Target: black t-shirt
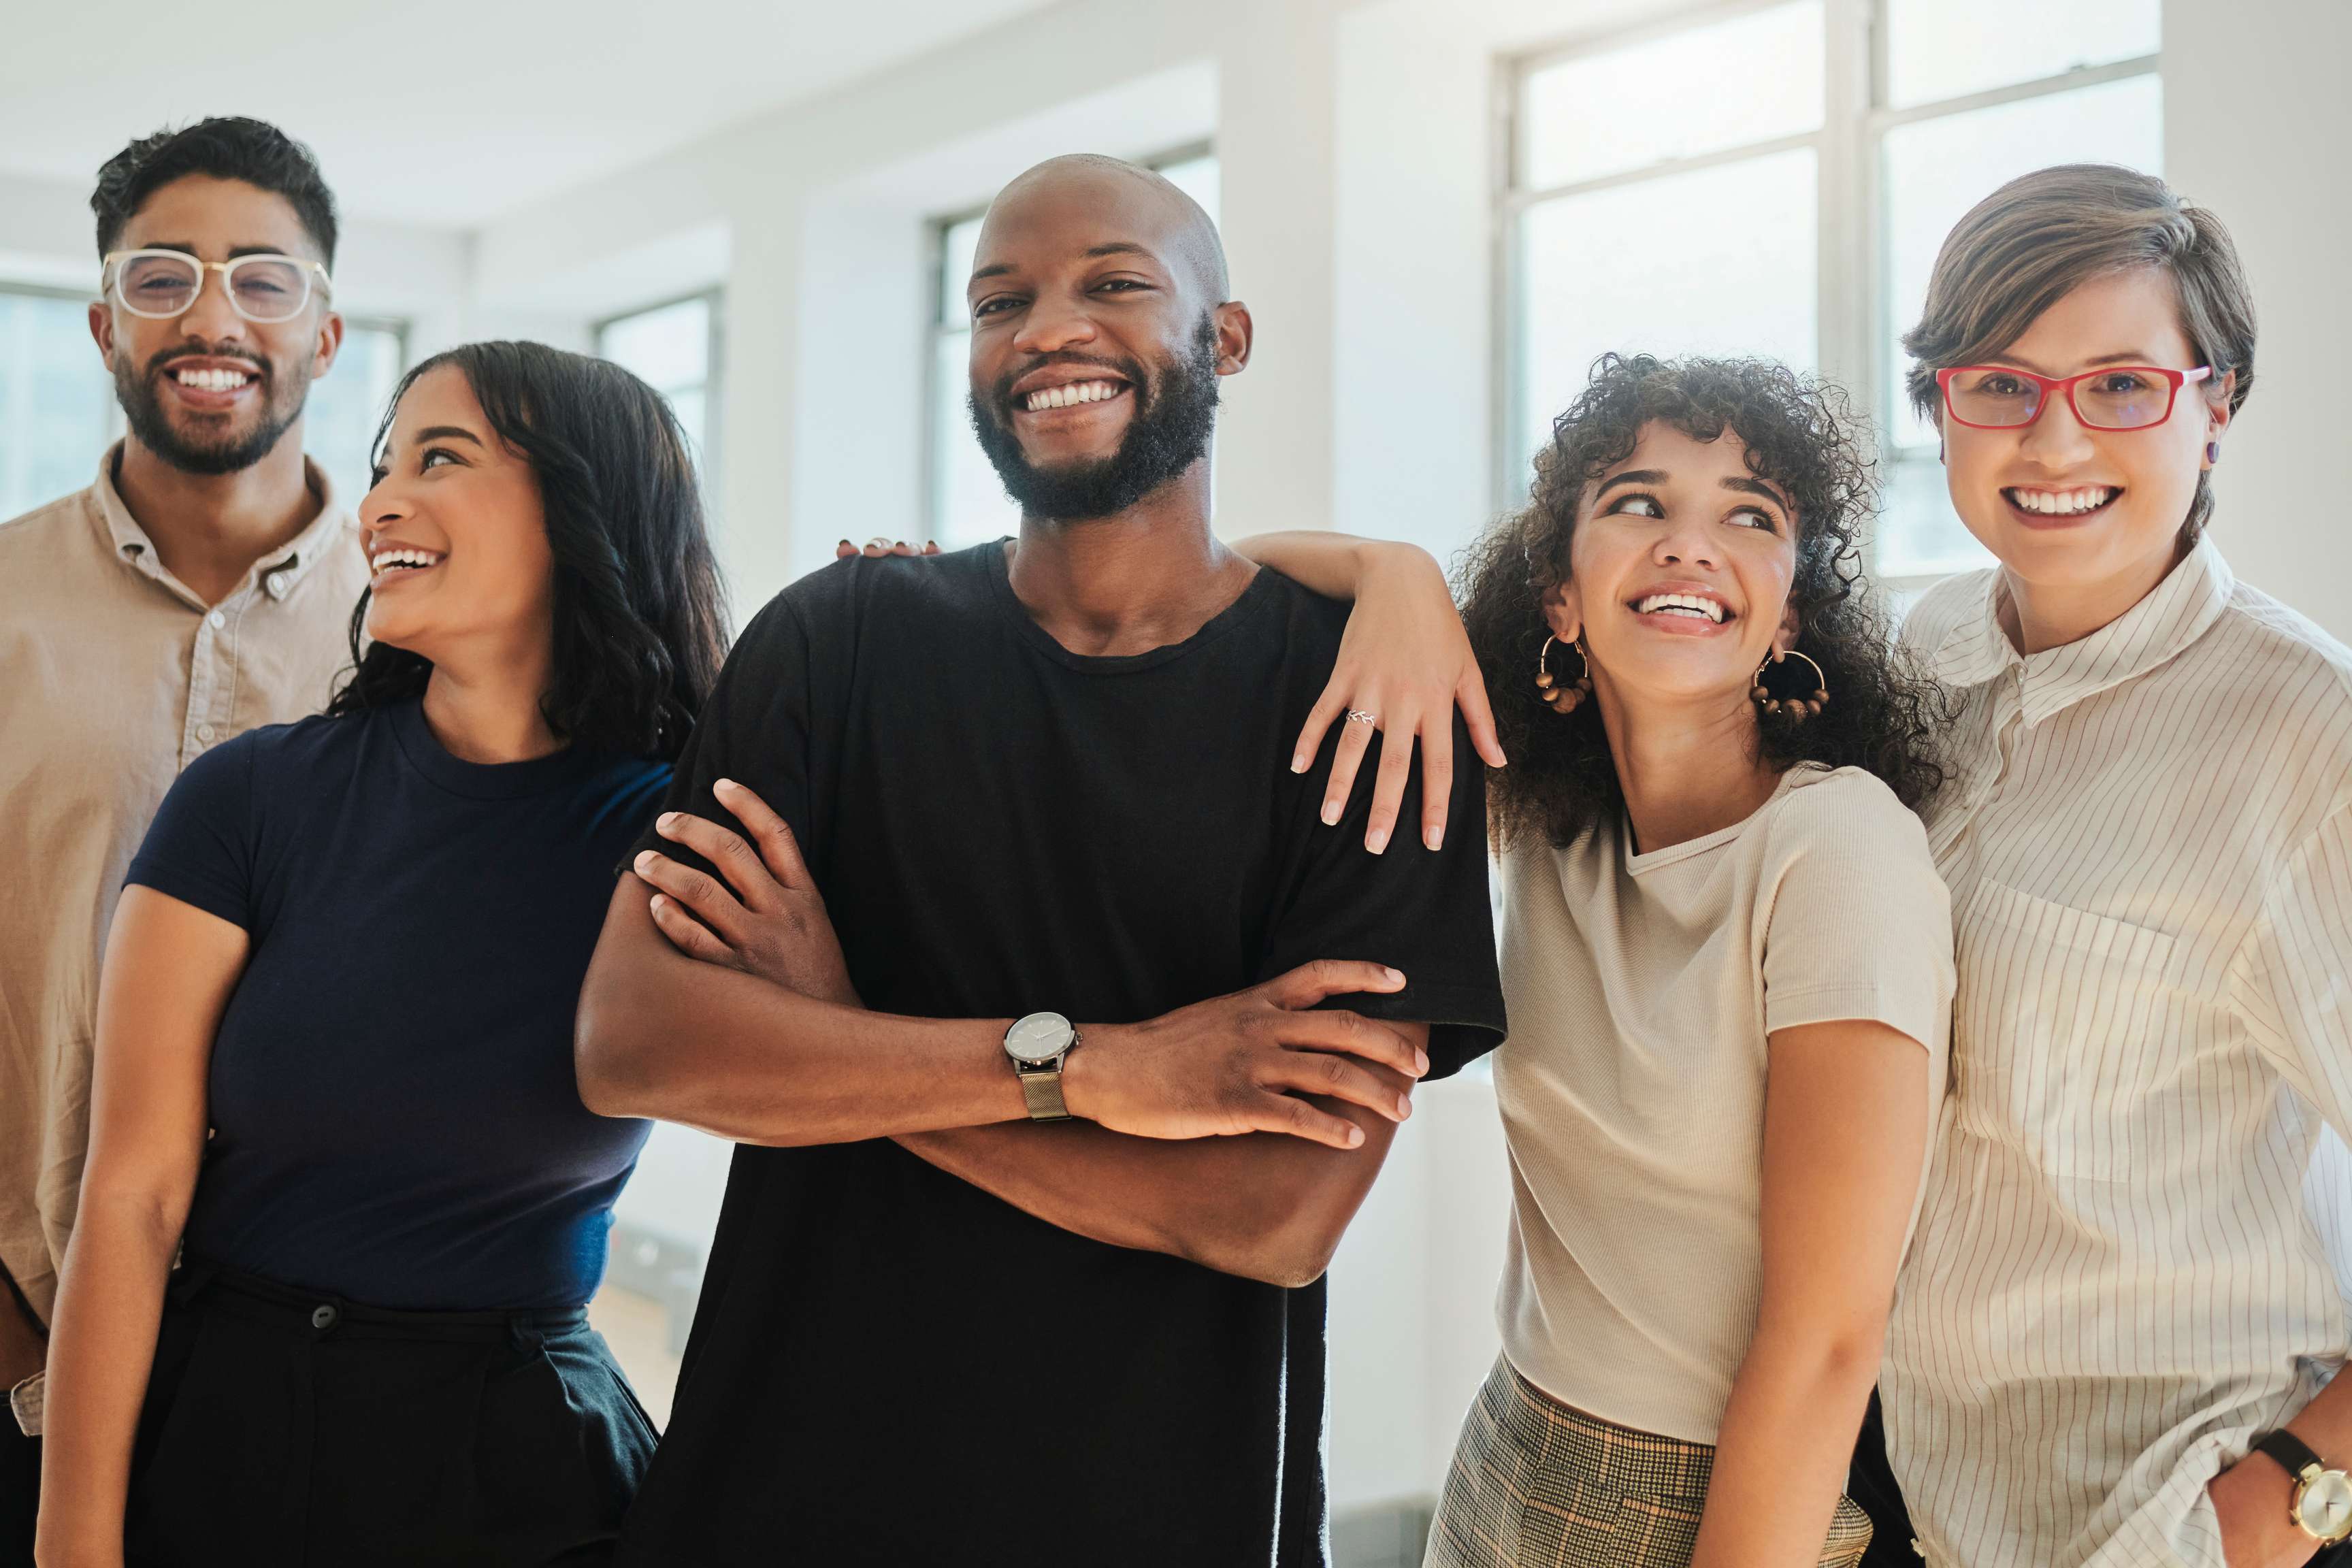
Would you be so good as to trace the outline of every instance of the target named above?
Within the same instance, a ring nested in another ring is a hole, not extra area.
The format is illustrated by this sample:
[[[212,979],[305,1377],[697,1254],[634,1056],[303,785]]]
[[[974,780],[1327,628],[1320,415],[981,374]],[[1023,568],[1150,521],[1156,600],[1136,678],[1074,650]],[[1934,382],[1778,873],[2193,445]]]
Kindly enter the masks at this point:
[[[1296,732],[1330,671],[1347,612],[1269,570],[1187,641],[1129,658],[1076,656],[1036,625],[1010,590],[1001,543],[931,560],[847,560],[782,593],[744,633],[679,766],[667,805],[727,822],[709,787],[728,776],[761,794],[798,833],[866,1005],[907,1016],[993,1018],[1050,1008],[1082,1022],[1142,1020],[1325,957],[1382,961],[1409,976],[1400,995],[1346,999],[1366,1013],[1432,1023],[1433,1076],[1496,1043],[1504,1024],[1486,890],[1481,769],[1459,769],[1444,851],[1423,848],[1411,796],[1398,843],[1381,858],[1362,849],[1364,804],[1335,828],[1317,819],[1329,756],[1304,776],[1285,767]],[[1185,1568],[1321,1563],[1325,1287],[1286,1289],[1062,1232],[883,1140],[821,1147],[738,1149],[669,1430],[632,1513],[624,1561],[641,1563]]]
[[[581,1103],[572,1060],[572,1019],[610,894],[612,863],[650,821],[670,774],[661,762],[573,750],[515,764],[471,764],[444,750],[415,702],[259,729],[222,744],[190,765],[170,790],[126,878],[243,927],[252,937],[248,963],[220,1022],[209,1066],[209,1141],[185,1230],[189,1250],[247,1272],[376,1306],[420,1310],[527,1310],[576,1307],[594,1293],[605,1266],[612,1207],[647,1135],[646,1122],[598,1117]]]

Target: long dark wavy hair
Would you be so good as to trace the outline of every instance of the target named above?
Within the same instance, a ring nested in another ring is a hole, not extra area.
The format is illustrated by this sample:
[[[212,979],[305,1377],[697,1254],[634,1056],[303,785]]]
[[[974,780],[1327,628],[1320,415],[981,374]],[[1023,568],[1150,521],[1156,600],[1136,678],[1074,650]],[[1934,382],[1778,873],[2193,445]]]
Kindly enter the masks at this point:
[[[1802,763],[1864,768],[1886,783],[1906,805],[1917,806],[1943,782],[1935,742],[1946,711],[1937,689],[1894,644],[1886,613],[1863,578],[1859,543],[1874,509],[1875,492],[1866,436],[1840,390],[1769,361],[1606,355],[1597,362],[1589,385],[1554,423],[1551,441],[1538,456],[1530,504],[1491,528],[1467,552],[1457,573],[1465,626],[1482,669],[1509,766],[1490,775],[1491,831],[1499,845],[1535,835],[1563,847],[1590,827],[1617,819],[1624,799],[1596,701],[1587,700],[1564,718],[1542,702],[1532,676],[1548,630],[1541,598],[1568,575],[1570,542],[1587,487],[1632,454],[1645,426],[1660,422],[1702,442],[1736,433],[1751,472],[1780,488],[1795,506],[1798,540],[1790,597],[1801,625],[1795,647],[1821,665],[1832,700],[1824,712],[1805,721],[1757,710],[1759,757],[1780,771]]]
[[[551,728],[576,746],[670,760],[676,757],[707,699],[726,652],[726,607],[687,441],[668,404],[642,380],[614,363],[528,342],[487,342],[453,348],[411,368],[396,388],[375,440],[381,450],[402,396],[422,375],[448,365],[464,374],[495,433],[528,461],[537,476],[553,563],[553,679],[540,706]],[[419,654],[363,638],[369,596],[362,595],[350,629],[354,670],[328,706],[329,714],[346,714],[417,698],[425,690],[433,665]]]

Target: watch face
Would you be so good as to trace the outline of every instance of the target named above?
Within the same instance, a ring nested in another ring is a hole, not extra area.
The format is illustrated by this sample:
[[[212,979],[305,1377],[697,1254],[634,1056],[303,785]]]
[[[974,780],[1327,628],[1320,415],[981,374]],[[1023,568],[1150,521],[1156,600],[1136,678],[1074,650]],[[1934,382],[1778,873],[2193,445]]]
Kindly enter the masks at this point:
[[[2306,1532],[2330,1542],[2340,1540],[2352,1533],[2352,1481],[2343,1472],[2329,1470],[2315,1476],[2302,1490],[2296,1501],[2297,1519]]]
[[[1037,1063],[1050,1060],[1061,1055],[1067,1049],[1075,1032],[1066,1017],[1055,1013],[1036,1013],[1018,1020],[1006,1034],[1004,1044],[1008,1054],[1023,1063]]]

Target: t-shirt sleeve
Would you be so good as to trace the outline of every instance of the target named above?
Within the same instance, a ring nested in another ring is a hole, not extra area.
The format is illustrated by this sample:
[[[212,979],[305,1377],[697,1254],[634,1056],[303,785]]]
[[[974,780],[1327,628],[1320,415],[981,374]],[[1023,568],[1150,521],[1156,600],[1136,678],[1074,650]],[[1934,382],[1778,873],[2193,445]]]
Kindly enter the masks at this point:
[[[126,873],[125,884],[147,887],[251,931],[256,919],[256,867],[258,833],[255,776],[260,737],[250,734],[235,738],[199,756],[179,775],[165,796]]]
[[[1955,979],[1948,892],[1932,860],[1922,823],[1877,780],[1864,774],[1839,774],[1800,788],[1773,826],[1786,839],[1785,853],[1774,856],[1778,880],[1764,890],[1773,900],[1763,927],[1766,1032],[1839,1019],[1883,1023],[1927,1047],[1938,1061],[1945,1052]]]
[[[810,752],[812,645],[803,616],[788,591],[770,603],[748,626],[729,654],[698,721],[675,763],[658,816],[672,811],[687,812],[740,832],[741,824],[718,802],[713,786],[723,778],[745,785],[786,820],[805,855],[814,857]],[[695,852],[656,833],[650,820],[615,871],[627,870],[636,853],[648,848],[714,875],[716,868]]]
[[[1501,1042],[1507,1023],[1496,968],[1485,828],[1485,769],[1457,713],[1454,721],[1454,773],[1444,848],[1433,853],[1421,842],[1421,760],[1417,748],[1392,843],[1381,856],[1364,849],[1376,752],[1368,756],[1341,821],[1327,827],[1317,817],[1337,743],[1337,726],[1304,785],[1293,831],[1303,836],[1289,891],[1271,927],[1260,981],[1316,959],[1356,959],[1388,964],[1406,975],[1407,986],[1397,994],[1345,995],[1327,1003],[1368,1016],[1431,1024],[1429,1078],[1444,1077]]]

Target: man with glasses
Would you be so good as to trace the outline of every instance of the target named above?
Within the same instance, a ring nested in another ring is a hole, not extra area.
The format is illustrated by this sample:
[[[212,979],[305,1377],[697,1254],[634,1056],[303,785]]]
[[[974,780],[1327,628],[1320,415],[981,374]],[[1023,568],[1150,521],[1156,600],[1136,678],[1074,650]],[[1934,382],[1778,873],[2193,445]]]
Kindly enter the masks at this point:
[[[92,200],[101,268],[90,331],[113,375],[128,428],[89,488],[0,526],[0,1387],[10,1388],[16,1419],[0,1422],[0,1565],[31,1561],[44,1325],[80,1194],[100,958],[123,872],[166,788],[194,756],[246,730],[317,712],[347,659],[349,619],[367,576],[353,519],[302,451],[303,409],[310,383],[331,366],[344,332],[329,288],[337,226],[332,198],[309,151],[259,121],[221,117],[134,142],[102,168]]]

